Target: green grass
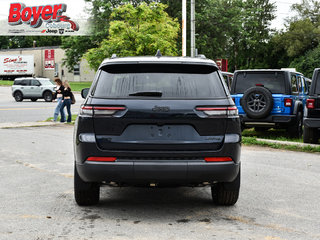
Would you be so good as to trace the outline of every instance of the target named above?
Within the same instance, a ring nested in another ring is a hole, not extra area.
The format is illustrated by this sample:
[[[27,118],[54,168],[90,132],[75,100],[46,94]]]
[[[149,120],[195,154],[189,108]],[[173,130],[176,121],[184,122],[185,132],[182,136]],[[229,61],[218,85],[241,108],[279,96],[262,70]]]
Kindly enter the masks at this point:
[[[12,86],[13,82],[14,81],[6,80],[0,80],[0,86]]]
[[[91,84],[93,83],[91,82],[69,82],[70,84],[70,88],[71,86],[72,91],[80,91],[85,88],[90,88]]]
[[[79,92],[83,89],[85,88],[89,88],[91,86],[92,82],[69,82],[70,84],[70,88],[71,86],[72,91]],[[14,81],[4,80],[0,80],[0,86],[12,86],[13,82]]]
[[[262,141],[257,140],[255,137],[245,137],[245,135],[242,139],[242,143],[245,145],[255,145],[277,149],[283,149],[287,150],[303,152],[320,153],[320,146],[315,147],[311,146],[307,146],[289,145],[285,145],[281,144],[273,143]]]
[[[73,114],[72,117],[72,122],[73,124],[76,119],[78,115]],[[50,117],[46,119],[45,122],[48,122],[53,120],[53,117]],[[60,121],[61,117],[59,116],[58,115],[57,121]],[[67,120],[67,115],[66,118]]]
[[[302,143],[303,142],[302,138],[291,138],[288,133],[285,129],[271,129],[263,131],[255,131],[254,128],[249,128],[251,129],[246,129],[242,132],[242,136],[247,137],[252,137],[259,138],[276,140],[283,141],[300,142]]]

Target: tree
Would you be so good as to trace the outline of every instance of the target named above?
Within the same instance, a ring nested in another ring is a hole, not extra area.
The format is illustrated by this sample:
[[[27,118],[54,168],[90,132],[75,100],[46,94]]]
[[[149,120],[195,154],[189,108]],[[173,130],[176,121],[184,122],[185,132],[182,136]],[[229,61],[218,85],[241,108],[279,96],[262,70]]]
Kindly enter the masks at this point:
[[[173,56],[177,54],[176,42],[180,28],[176,19],[172,19],[165,11],[166,5],[159,3],[150,3],[149,5],[145,3],[141,3],[135,7],[131,4],[122,5],[115,9],[111,15],[112,21],[110,22],[109,35],[106,39],[102,41],[98,48],[90,49],[85,56],[91,67],[96,69],[104,58],[109,57],[114,53],[121,56],[154,55],[159,48],[164,55]]]
[[[215,59],[218,58],[228,58],[232,70],[239,68],[246,68],[263,67],[267,65],[265,62],[265,52],[267,48],[267,44],[270,38],[270,27],[271,20],[275,18],[275,5],[268,0],[207,0],[197,1],[196,12],[198,13],[196,17],[197,21],[196,32],[199,34],[196,41],[199,52],[204,53],[207,57]]]

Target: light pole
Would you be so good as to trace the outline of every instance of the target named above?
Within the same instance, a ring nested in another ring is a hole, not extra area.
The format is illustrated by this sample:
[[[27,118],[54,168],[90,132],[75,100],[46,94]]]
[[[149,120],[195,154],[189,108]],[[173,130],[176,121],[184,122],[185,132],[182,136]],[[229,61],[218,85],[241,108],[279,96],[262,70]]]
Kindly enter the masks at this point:
[[[191,57],[195,57],[195,0],[191,0],[191,40],[190,38],[191,42]]]
[[[182,0],[182,56],[186,56],[186,18],[187,14],[186,7],[186,0]]]

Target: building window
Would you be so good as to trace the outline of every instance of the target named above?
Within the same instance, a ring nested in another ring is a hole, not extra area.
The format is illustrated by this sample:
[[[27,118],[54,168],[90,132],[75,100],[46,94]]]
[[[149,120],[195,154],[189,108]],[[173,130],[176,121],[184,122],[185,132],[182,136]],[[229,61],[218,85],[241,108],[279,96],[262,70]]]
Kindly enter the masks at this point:
[[[55,63],[54,76],[54,77],[58,77],[59,72],[58,65],[59,64]]]
[[[80,75],[80,66],[81,65],[78,64],[74,65],[74,75]]]

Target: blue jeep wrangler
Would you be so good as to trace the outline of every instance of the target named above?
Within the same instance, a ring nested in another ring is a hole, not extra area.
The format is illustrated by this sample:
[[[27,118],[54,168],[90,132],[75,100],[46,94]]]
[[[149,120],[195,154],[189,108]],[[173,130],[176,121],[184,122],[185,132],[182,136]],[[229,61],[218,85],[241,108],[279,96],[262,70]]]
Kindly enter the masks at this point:
[[[309,91],[306,78],[300,73],[288,70],[267,70],[240,70],[235,72],[231,88],[231,95],[238,109],[241,120],[242,128],[253,127],[258,131],[262,131],[272,127],[275,128],[286,128],[291,137],[302,137],[302,125],[303,111]]]

